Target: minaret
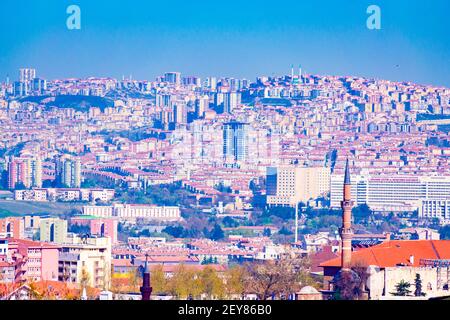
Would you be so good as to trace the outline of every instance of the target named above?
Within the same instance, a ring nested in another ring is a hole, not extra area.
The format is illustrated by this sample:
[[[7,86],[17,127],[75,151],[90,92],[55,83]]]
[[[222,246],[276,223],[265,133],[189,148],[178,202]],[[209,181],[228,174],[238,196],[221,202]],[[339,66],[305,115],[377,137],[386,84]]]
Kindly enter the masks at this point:
[[[351,245],[353,236],[352,221],[352,210],[354,202],[351,199],[351,184],[349,164],[348,158],[346,162],[345,173],[343,191],[343,200],[341,203],[343,223],[340,229],[340,233],[342,244],[341,257],[342,261],[341,267],[343,271],[348,271],[351,267],[351,263],[352,247]]]
[[[142,300],[148,301],[150,299],[152,291],[152,287],[150,285],[150,269],[148,265],[148,254],[146,254],[145,269],[144,267],[143,276],[143,284],[141,288],[140,289],[142,297]]]
[[[86,289],[86,287],[83,287],[82,293],[81,300],[88,300]]]

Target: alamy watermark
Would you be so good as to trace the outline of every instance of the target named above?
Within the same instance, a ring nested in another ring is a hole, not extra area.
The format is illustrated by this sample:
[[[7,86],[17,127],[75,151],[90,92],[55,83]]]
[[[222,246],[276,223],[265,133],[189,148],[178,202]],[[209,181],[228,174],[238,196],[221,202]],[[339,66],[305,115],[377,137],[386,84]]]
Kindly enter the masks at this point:
[[[81,8],[77,5],[71,5],[67,7],[66,12],[68,16],[66,21],[66,25],[69,30],[81,30]],[[367,9],[366,13],[369,15],[366,22],[366,25],[369,30],[381,30],[381,8],[377,5],[370,5]]]
[[[381,28],[381,8],[377,5],[370,5],[367,9],[367,14],[369,14],[369,16],[366,23],[368,29],[371,30],[380,30]]]
[[[69,15],[66,21],[66,25],[69,30],[80,30],[81,28],[81,10],[79,6],[77,5],[71,5],[67,7],[66,13]]]

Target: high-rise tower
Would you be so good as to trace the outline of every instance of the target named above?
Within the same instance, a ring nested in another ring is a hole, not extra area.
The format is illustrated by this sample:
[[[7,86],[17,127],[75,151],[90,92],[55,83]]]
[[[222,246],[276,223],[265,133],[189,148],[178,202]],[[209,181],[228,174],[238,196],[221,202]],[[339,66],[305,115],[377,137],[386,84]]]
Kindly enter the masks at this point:
[[[230,122],[224,124],[223,129],[223,152],[225,161],[246,161],[248,158],[248,133],[249,129],[247,123],[237,122]]]
[[[342,213],[343,223],[340,229],[340,233],[342,244],[341,256],[342,262],[341,266],[343,271],[348,271],[351,267],[352,243],[353,234],[352,223],[352,210],[354,202],[351,199],[351,184],[349,164],[348,158],[347,160],[345,170],[343,199],[341,202]]]

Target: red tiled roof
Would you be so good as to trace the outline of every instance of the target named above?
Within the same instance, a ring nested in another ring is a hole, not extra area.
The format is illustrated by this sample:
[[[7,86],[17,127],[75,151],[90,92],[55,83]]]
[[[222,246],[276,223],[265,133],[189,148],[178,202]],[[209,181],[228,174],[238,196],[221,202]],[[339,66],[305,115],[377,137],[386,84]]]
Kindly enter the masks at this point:
[[[394,241],[388,241],[378,245],[352,252],[352,262],[360,261],[368,265],[376,265],[382,268],[387,267],[393,267],[399,264],[402,264],[410,266],[420,266],[420,259],[450,259],[450,240],[396,240]],[[339,257],[320,264],[321,267],[341,267],[341,259]],[[414,263],[410,264],[410,257],[414,255]]]

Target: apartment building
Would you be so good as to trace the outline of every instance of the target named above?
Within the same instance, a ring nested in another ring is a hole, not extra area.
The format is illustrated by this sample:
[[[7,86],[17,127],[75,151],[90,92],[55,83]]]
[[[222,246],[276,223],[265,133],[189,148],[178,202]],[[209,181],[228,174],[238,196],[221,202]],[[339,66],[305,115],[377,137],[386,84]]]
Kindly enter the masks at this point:
[[[111,238],[83,238],[75,237],[70,239],[71,243],[67,243],[61,246],[59,252],[58,273],[58,280],[79,285],[85,282],[87,286],[108,290],[111,284]]]
[[[267,167],[266,193],[267,191],[267,205],[272,206],[291,206],[301,202],[306,202],[311,199],[314,199],[329,192],[330,184],[330,168],[324,167],[311,167],[289,166],[281,166],[277,167]]]
[[[67,235],[68,225],[67,220],[63,220],[58,218],[44,218],[40,220],[40,241],[47,242],[56,243],[60,244],[65,243],[67,239]]]

